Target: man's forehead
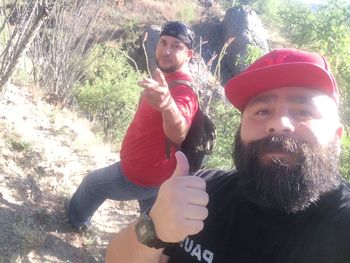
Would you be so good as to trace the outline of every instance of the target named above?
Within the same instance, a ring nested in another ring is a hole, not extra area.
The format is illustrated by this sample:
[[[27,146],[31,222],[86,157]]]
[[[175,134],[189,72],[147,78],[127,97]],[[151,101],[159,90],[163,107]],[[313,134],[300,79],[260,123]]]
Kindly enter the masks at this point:
[[[261,93],[254,97],[249,101],[247,106],[258,103],[272,103],[278,99],[283,98],[288,101],[296,103],[314,103],[314,98],[319,97],[328,97],[326,94],[316,89],[304,87],[283,87],[280,88],[269,90]]]
[[[181,40],[175,37],[166,35],[162,35],[161,37],[160,35],[160,40],[163,40],[169,42],[178,44],[182,44],[182,45],[186,46]]]

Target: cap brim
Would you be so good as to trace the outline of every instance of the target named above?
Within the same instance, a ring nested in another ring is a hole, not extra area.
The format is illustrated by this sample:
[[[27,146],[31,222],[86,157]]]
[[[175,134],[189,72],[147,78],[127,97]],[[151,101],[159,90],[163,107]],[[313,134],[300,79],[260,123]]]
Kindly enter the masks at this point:
[[[255,70],[243,72],[230,80],[225,86],[225,92],[228,99],[236,108],[242,112],[250,100],[257,95],[263,92],[276,88],[292,86],[307,87],[317,89],[324,92],[333,98],[334,93],[336,89],[332,76],[322,68],[314,64],[298,62],[294,63],[282,64],[265,67]]]

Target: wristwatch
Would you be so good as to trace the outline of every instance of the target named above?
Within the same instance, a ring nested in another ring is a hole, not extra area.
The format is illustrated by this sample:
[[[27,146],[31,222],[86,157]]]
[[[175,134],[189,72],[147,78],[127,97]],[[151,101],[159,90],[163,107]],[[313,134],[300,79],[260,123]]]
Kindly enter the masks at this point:
[[[154,225],[152,220],[149,216],[149,213],[150,209],[148,209],[141,215],[136,224],[135,229],[136,234],[139,242],[151,248],[157,248],[155,249],[163,248],[170,244],[172,243],[170,243],[164,242],[157,237],[156,234]]]

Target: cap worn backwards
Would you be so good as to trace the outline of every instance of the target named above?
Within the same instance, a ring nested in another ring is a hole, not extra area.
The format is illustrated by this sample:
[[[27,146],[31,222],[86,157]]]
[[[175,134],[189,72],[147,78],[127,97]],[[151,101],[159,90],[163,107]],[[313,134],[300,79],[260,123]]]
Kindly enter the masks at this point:
[[[170,21],[164,25],[161,31],[160,36],[165,35],[174,37],[180,40],[190,49],[194,48],[193,47],[194,34],[191,28],[187,25],[186,24],[179,21]]]
[[[225,86],[225,92],[228,99],[236,108],[242,112],[251,99],[261,93],[273,89],[290,86],[299,87],[303,87],[320,90],[333,99],[339,105],[339,93],[336,81],[330,70],[326,59],[322,56],[318,54],[294,49],[277,49],[265,55],[257,60],[244,71],[231,79]]]

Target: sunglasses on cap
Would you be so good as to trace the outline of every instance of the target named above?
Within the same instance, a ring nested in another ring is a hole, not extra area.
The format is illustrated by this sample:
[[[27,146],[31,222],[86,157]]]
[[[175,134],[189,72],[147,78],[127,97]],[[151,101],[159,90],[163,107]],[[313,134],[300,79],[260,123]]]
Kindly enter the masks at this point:
[[[193,47],[194,32],[192,30],[189,26],[179,21],[170,21],[163,26],[161,30],[160,36],[165,35],[174,37],[180,40],[190,49],[194,48]]]

